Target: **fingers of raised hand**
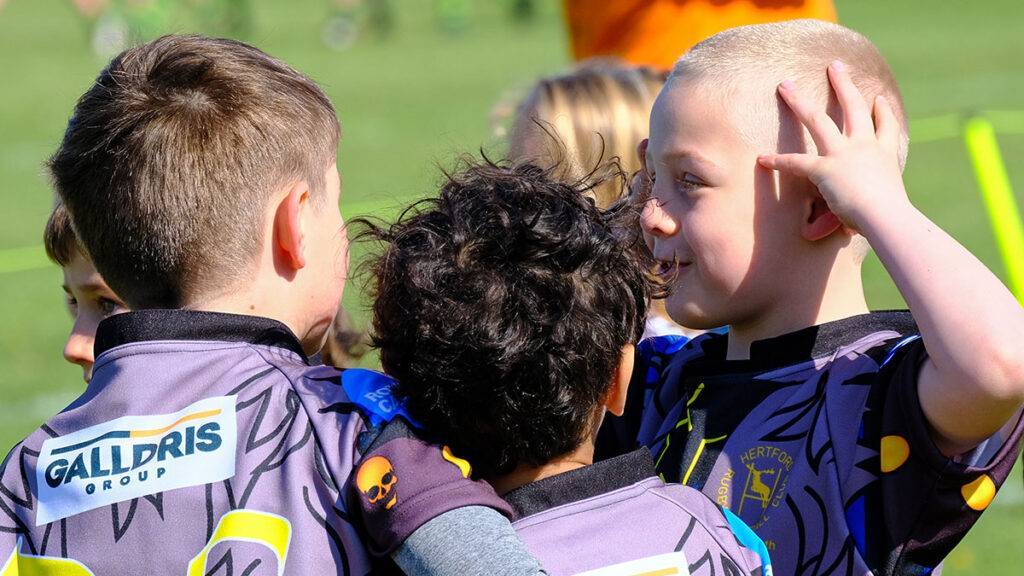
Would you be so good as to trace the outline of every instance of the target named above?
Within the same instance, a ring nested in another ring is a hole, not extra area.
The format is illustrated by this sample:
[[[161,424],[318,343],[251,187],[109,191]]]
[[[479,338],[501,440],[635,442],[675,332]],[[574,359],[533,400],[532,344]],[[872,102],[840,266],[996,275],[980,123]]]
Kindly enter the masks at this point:
[[[887,99],[880,95],[875,98],[873,109],[873,113],[876,137],[885,150],[892,154],[898,154],[900,134],[900,124]]]
[[[821,160],[819,157],[809,154],[788,153],[790,154],[765,154],[758,157],[758,161],[761,166],[770,169],[791,174],[800,177],[809,177],[817,164]]]
[[[831,146],[838,142],[842,135],[835,123],[828,115],[824,107],[817,104],[800,93],[793,82],[787,80],[779,85],[778,92],[797,118],[807,129],[820,153],[827,154]]]
[[[874,128],[872,123],[871,112],[862,94],[853,82],[848,69],[845,64],[836,59],[828,67],[828,76],[832,87],[835,93],[843,114],[843,133],[853,138],[872,134]]]

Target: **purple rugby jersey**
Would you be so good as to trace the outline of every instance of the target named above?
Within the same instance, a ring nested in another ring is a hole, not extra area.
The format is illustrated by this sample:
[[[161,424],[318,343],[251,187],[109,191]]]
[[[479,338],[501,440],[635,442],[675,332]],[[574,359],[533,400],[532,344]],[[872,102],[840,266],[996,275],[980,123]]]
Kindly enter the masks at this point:
[[[398,420],[386,423],[396,412],[386,376],[363,370],[339,371],[309,364],[297,340],[284,325],[264,318],[184,311],[156,310],[120,314],[102,322],[96,338],[97,359],[92,378],[84,394],[8,453],[0,472],[0,574],[248,574],[364,574],[371,570],[370,540],[380,552],[389,552],[422,523],[453,508],[477,504],[508,510],[488,486],[467,479],[456,458],[446,457],[440,448],[417,441]],[[397,513],[387,533],[366,534],[361,528],[358,500],[364,498]],[[374,449],[374,457],[363,459],[366,448]]]
[[[1017,415],[1002,431],[958,459],[947,459],[935,448],[917,397],[917,374],[927,354],[909,312],[878,312],[822,325],[752,344],[750,361],[725,361],[727,335],[707,334],[688,342],[671,336],[643,342],[625,418],[610,420],[600,434],[601,454],[617,454],[638,444],[650,447],[661,477],[697,488],[744,520],[767,543],[776,574],[915,575],[938,573],[943,560],[980,516],[1010,472],[1020,446],[1024,421]]]
[[[730,520],[715,503],[698,491],[676,484],[666,484],[656,476],[650,451],[643,449],[528,484],[505,495],[517,518],[513,525],[530,551],[552,576],[560,576],[595,571],[595,575],[608,574],[674,574],[743,576],[772,575],[763,542],[734,516]]]

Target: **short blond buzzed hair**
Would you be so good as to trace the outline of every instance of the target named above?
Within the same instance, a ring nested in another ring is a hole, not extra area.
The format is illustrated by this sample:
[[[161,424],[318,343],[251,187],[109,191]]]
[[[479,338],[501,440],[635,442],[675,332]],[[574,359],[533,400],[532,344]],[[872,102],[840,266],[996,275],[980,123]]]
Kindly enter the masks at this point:
[[[902,126],[899,155],[900,165],[905,165],[909,144],[906,113],[902,97],[891,69],[875,45],[861,34],[837,24],[818,20],[803,19],[743,26],[725,30],[697,44],[678,60],[668,81],[685,78],[689,81],[714,82],[732,93],[753,83],[755,91],[764,89],[766,97],[737,111],[744,115],[744,124],[751,124],[755,130],[743,130],[744,135],[763,144],[763,137],[775,138],[778,146],[778,130],[766,135],[757,126],[769,130],[779,124],[778,105],[774,89],[783,80],[792,80],[800,88],[824,101],[829,98],[830,88],[825,72],[830,61],[841,60],[847,65],[854,82],[869,104],[880,94],[887,99]]]

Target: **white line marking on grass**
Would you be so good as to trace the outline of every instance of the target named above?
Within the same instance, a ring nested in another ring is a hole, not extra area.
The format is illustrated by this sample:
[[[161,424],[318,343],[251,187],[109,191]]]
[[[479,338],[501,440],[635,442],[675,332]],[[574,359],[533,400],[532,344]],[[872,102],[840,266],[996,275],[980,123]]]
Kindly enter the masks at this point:
[[[44,268],[52,265],[48,258],[42,245],[37,245],[0,250],[0,274],[27,271]]]
[[[42,245],[36,245],[12,248],[0,249],[0,274],[23,272],[46,268],[54,265],[48,258]],[[378,200],[348,203],[342,202],[341,210],[347,220],[358,216],[376,216],[386,218],[395,216],[403,209],[419,198],[393,198],[385,201]]]

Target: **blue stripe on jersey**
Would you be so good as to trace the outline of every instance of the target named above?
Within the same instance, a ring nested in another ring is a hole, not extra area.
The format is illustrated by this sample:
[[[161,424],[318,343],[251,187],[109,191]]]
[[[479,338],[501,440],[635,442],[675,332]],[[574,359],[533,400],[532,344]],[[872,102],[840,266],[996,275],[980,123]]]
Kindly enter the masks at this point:
[[[741,544],[756,553],[760,558],[763,566],[762,573],[765,576],[772,576],[772,569],[768,549],[761,539],[746,523],[727,508],[721,507],[722,510],[734,535]]]
[[[906,337],[898,342],[890,351],[888,355],[885,360],[881,363],[880,367],[884,366],[890,362],[898,351],[906,345],[920,338],[920,334],[916,334]]]
[[[341,380],[342,386],[351,402],[355,403],[370,420],[372,426],[376,426],[382,423],[391,421],[395,416],[401,416],[411,423],[416,424],[407,413],[403,405],[392,395],[391,388],[395,381],[386,375],[372,370],[354,368],[343,370]]]
[[[663,335],[645,339],[638,346],[640,352],[645,357],[655,354],[664,355],[669,355],[673,354],[683,347],[689,340],[688,336],[680,335]]]
[[[868,559],[867,550],[866,521],[866,498],[862,495],[853,501],[845,511],[847,525],[856,547],[862,558]]]

